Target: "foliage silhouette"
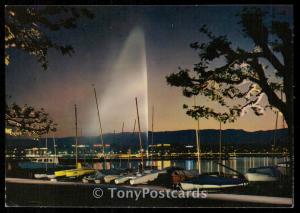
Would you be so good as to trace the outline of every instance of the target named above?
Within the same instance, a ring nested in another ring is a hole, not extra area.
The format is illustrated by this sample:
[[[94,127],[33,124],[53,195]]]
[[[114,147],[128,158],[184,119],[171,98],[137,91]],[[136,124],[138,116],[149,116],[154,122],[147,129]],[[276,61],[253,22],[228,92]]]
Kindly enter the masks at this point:
[[[5,6],[5,64],[8,65],[11,61],[9,50],[15,48],[23,51],[27,54],[35,56],[44,70],[47,70],[48,66],[47,56],[49,49],[55,49],[63,55],[71,55],[74,53],[74,49],[70,44],[64,45],[50,38],[49,32],[54,31],[58,31],[64,29],[73,29],[77,27],[77,22],[80,17],[94,18],[94,16],[88,9],[79,7],[61,6]],[[43,109],[37,110],[30,106],[21,107],[15,103],[10,104],[6,104],[5,120],[6,124],[6,133],[12,135],[28,135],[36,138],[51,131],[56,131],[57,125],[50,119],[48,114]]]
[[[201,27],[200,32],[206,35],[210,40],[206,43],[193,42],[190,47],[197,51],[200,61],[194,65],[193,72],[188,69],[179,68],[179,72],[173,73],[166,77],[167,83],[172,86],[181,87],[184,96],[189,97],[195,96],[200,94],[206,96],[210,100],[219,103],[224,111],[217,111],[214,108],[206,106],[194,106],[190,107],[184,103],[183,107],[187,110],[187,114],[195,118],[203,117],[206,118],[212,117],[223,122],[233,122],[240,116],[247,112],[248,109],[252,109],[256,115],[262,115],[267,108],[274,108],[282,113],[289,127],[293,122],[292,114],[293,108],[293,32],[288,22],[273,18],[270,24],[266,20],[266,13],[258,8],[244,8],[238,15],[240,19],[239,23],[242,27],[244,36],[253,40],[253,50],[248,51],[239,47],[233,48],[232,42],[228,40],[227,36],[217,36],[210,32],[205,24]],[[224,65],[215,68],[213,64],[216,59],[224,59]],[[268,104],[262,105],[261,101],[264,94],[268,100]],[[280,91],[285,94],[285,101],[280,98]],[[266,73],[273,75],[270,78]]]

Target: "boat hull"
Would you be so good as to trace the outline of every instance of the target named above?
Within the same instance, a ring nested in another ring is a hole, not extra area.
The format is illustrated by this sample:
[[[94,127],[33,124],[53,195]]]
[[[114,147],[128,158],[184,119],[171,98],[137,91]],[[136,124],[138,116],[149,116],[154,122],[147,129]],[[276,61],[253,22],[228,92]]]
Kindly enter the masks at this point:
[[[289,175],[291,171],[290,166],[288,163],[281,163],[277,165],[277,169],[279,170],[282,175]]]
[[[94,181],[96,184],[100,184],[101,182],[101,180],[100,179],[95,179]]]
[[[125,175],[127,176],[122,176],[117,178],[114,180],[115,184],[121,184],[126,182],[132,179],[134,179],[138,176],[130,175]]]
[[[185,190],[189,190],[202,189],[200,190],[207,189],[222,189],[227,188],[240,187],[244,186],[248,184],[245,180],[236,178],[232,178],[215,176],[203,175],[204,176],[200,176],[181,182],[180,184],[182,189]]]
[[[130,180],[130,184],[132,185],[141,184],[145,184],[151,181],[154,181],[158,176],[159,172],[154,172],[156,173],[143,174],[142,176],[138,176],[135,178]]]
[[[47,178],[50,179],[55,179],[57,177],[54,175],[47,175]]]
[[[96,171],[93,169],[75,169],[73,170],[66,171],[66,177],[77,177],[93,173]]]
[[[249,168],[247,173],[244,175],[247,180],[251,182],[261,182],[265,181],[266,182],[275,181],[279,180],[280,176],[282,175],[280,171],[279,171],[277,167],[260,167],[256,168]]]
[[[201,184],[183,183],[181,183],[181,187],[183,190],[187,190],[187,191],[191,190],[200,189],[200,190],[205,189],[220,189],[229,188],[245,186],[245,183],[236,184],[228,185],[221,185],[205,184],[201,185]]]
[[[47,174],[34,174],[34,177],[37,179],[47,178]]]
[[[277,177],[273,177],[268,175],[255,173],[247,173],[246,172],[245,177],[249,182],[266,182],[277,181],[278,179]]]
[[[107,183],[109,183],[113,181],[119,177],[119,175],[106,175],[104,178],[104,182]]]
[[[66,171],[68,170],[63,170],[59,171],[55,171],[54,173],[55,177],[62,177],[66,176]]]
[[[54,173],[55,177],[76,177],[84,175],[90,174],[96,171],[94,169],[90,169],[78,168],[80,169],[75,169],[67,170],[57,171]]]

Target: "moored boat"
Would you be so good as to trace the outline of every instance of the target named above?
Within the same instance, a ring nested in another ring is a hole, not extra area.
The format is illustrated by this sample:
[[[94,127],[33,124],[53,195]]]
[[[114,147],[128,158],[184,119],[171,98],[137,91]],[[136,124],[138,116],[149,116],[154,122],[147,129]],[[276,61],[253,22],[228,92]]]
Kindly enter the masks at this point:
[[[250,182],[259,182],[263,181],[267,182],[274,181],[280,180],[279,179],[281,175],[280,171],[275,167],[260,167],[256,168],[251,168],[247,170],[249,171],[245,174],[245,178]]]
[[[202,189],[200,190],[207,189],[220,189],[238,187],[244,186],[248,184],[244,179],[237,178],[233,178],[217,176],[204,175],[200,175],[198,176],[181,182],[180,185],[183,190],[189,190]]]
[[[78,168],[80,169],[68,170],[66,171],[65,176],[68,177],[77,177],[93,173],[95,172],[95,169],[87,168]]]
[[[47,174],[34,174],[34,177],[37,179],[47,178]]]
[[[56,178],[54,174],[50,174],[52,175],[47,175],[47,178],[51,180],[51,179],[55,179]]]
[[[55,171],[53,175],[57,178],[62,177],[77,177],[86,175],[94,173],[96,170],[87,166],[83,167],[81,163],[77,163],[77,165],[75,169],[71,169],[65,170]]]
[[[125,169],[118,168],[116,169],[106,170],[102,171],[102,172],[104,176],[103,180],[104,180],[105,183],[110,183],[121,176],[122,176],[128,173],[129,172]]]
[[[64,177],[66,175],[66,171],[69,171],[67,170],[62,170],[60,171],[55,171],[54,173],[55,177]]]
[[[290,163],[288,162],[281,162],[283,163],[278,163],[276,167],[280,172],[282,175],[289,175],[291,169],[290,167]]]
[[[98,184],[104,181],[104,179],[103,181],[105,175],[101,172],[97,170],[96,171],[95,173],[82,177],[84,178],[81,180],[85,183],[92,182],[98,183]]]
[[[198,176],[199,174],[197,170],[186,170],[179,168],[171,168],[170,175],[172,180],[172,184],[176,185],[185,180],[188,179]]]
[[[142,184],[147,184],[149,182],[153,181],[158,178],[158,175],[162,173],[166,173],[166,171],[164,170],[159,171],[153,170],[151,170],[153,171],[145,172],[142,174],[137,174],[136,177],[131,179],[130,182],[131,185]]]
[[[104,181],[105,183],[109,183],[113,181],[119,177],[119,175],[115,175],[111,174],[113,175],[108,175],[104,176]]]
[[[135,174],[128,174],[126,175],[120,176],[114,180],[115,184],[122,184],[132,179],[134,179],[138,176]]]

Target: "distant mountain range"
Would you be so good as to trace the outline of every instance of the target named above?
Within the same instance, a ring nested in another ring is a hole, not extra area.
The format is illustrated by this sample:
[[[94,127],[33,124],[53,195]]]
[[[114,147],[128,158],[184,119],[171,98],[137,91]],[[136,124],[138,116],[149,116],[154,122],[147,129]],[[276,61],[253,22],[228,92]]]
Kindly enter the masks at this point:
[[[222,130],[222,143],[225,145],[246,146],[244,145],[259,146],[271,146],[274,140],[274,133],[276,137],[276,145],[285,146],[286,144],[288,134],[288,130],[284,129],[263,131],[248,132],[243,130],[233,129],[228,129],[226,130]],[[182,130],[178,131],[169,131],[155,132],[153,136],[153,144],[170,144],[174,146],[187,145],[195,145],[195,130]],[[110,147],[114,149],[125,148],[138,149],[139,143],[138,133],[133,134],[128,132],[122,133],[113,134],[113,133],[104,134],[103,138],[105,144],[110,144]],[[45,138],[41,139],[40,142],[29,139],[12,137],[6,137],[6,148],[9,149],[16,147],[20,148],[45,147]],[[207,129],[199,131],[201,146],[206,146],[217,145],[219,142],[219,130],[211,129]],[[56,143],[59,149],[71,149],[75,142],[75,137],[65,137],[63,138],[56,138]],[[84,145],[90,145],[91,148],[95,144],[101,144],[99,136],[93,136],[89,137],[78,137],[78,143]],[[149,142],[151,145],[151,132],[149,132],[147,141],[147,133],[142,134],[143,147],[147,147]],[[53,140],[51,137],[48,141],[48,146],[49,148],[53,147]]]

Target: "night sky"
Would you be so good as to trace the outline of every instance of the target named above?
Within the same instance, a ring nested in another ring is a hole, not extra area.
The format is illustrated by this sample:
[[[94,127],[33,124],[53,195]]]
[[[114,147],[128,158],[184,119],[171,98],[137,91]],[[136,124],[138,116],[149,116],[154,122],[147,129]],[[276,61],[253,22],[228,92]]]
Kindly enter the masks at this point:
[[[147,122],[151,128],[151,106],[155,108],[154,125],[155,131],[190,129],[196,128],[196,121],[186,115],[182,107],[184,103],[191,104],[193,100],[183,97],[180,88],[167,86],[165,76],[178,71],[178,67],[191,68],[198,62],[196,52],[188,46],[191,42],[208,40],[198,32],[202,24],[207,24],[208,28],[216,34],[228,35],[229,40],[233,40],[233,45],[249,49],[254,47],[250,40],[244,38],[235,15],[243,7],[235,6],[95,6],[89,8],[96,16],[92,20],[83,18],[79,21],[77,29],[59,31],[50,34],[51,38],[57,40],[63,44],[71,44],[75,50],[75,54],[71,57],[62,55],[54,50],[49,52],[48,59],[49,63],[48,70],[44,71],[34,57],[17,50],[9,50],[11,55],[11,63],[6,68],[6,94],[13,96],[9,102],[14,101],[20,105],[28,104],[38,108],[43,107],[58,124],[57,136],[67,136],[74,135],[74,104],[78,105],[78,123],[83,135],[98,135],[99,127],[93,91],[91,84],[95,84],[99,100],[104,133],[121,131],[122,122],[125,122],[125,131],[132,131],[136,115],[134,97],[138,97],[141,114],[141,130],[147,130]],[[275,125],[275,114],[269,110],[264,116],[257,117],[251,111],[234,123],[224,125],[223,129],[244,129],[250,131],[274,129]],[[218,121],[212,120],[200,119],[200,129],[218,128]],[[292,7],[286,6],[276,7],[266,6],[263,8],[271,12],[285,10],[292,19]],[[200,104],[205,104],[207,99],[199,96],[196,101]]]

